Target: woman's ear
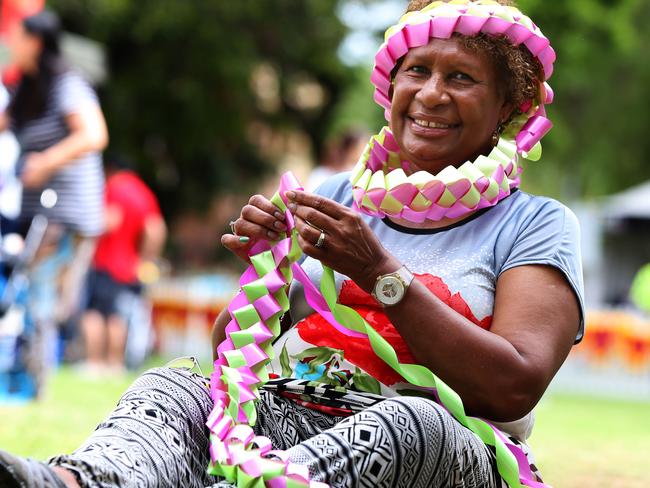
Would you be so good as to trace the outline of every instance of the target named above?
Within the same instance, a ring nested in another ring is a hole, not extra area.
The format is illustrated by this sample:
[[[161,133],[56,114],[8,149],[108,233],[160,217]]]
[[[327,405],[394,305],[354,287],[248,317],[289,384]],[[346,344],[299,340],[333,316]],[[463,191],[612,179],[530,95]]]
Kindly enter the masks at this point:
[[[499,115],[499,120],[501,124],[505,124],[511,117],[513,113],[515,108],[513,103],[509,101],[504,101],[500,110]]]

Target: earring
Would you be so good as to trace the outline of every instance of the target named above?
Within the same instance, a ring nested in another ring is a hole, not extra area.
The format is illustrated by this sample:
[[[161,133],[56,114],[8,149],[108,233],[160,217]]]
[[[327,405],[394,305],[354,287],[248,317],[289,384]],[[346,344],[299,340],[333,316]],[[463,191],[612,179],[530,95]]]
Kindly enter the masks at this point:
[[[494,131],[492,135],[492,145],[495,146],[497,145],[501,134],[503,130],[503,124],[500,122],[497,127]]]

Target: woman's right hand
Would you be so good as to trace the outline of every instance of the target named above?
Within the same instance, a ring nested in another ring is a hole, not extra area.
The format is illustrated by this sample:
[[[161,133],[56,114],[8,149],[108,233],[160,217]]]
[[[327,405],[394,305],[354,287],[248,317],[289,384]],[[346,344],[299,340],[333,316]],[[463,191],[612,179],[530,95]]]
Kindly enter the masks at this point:
[[[243,207],[239,218],[234,223],[235,234],[227,233],[221,237],[221,244],[232,252],[245,262],[249,262],[248,252],[255,242],[262,240],[276,240],[280,237],[280,233],[286,231],[285,216],[271,201],[261,195],[254,195],[249,199],[249,203]]]

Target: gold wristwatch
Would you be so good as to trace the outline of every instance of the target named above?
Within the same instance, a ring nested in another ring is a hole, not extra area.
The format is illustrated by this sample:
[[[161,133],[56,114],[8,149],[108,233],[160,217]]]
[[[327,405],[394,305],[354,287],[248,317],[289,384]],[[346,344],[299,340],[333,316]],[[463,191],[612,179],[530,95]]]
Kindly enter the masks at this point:
[[[404,265],[395,272],[378,276],[371,295],[383,306],[390,306],[395,305],[400,302],[403,298],[414,277],[414,276]]]

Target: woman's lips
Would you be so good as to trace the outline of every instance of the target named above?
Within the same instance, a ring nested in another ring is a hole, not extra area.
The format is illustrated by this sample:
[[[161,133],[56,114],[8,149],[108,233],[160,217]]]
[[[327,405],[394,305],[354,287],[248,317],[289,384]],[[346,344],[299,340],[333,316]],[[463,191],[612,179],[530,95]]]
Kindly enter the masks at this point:
[[[429,121],[422,119],[409,117],[409,125],[412,132],[418,135],[432,137],[448,135],[451,131],[457,129],[461,124],[450,124],[439,122]]]

